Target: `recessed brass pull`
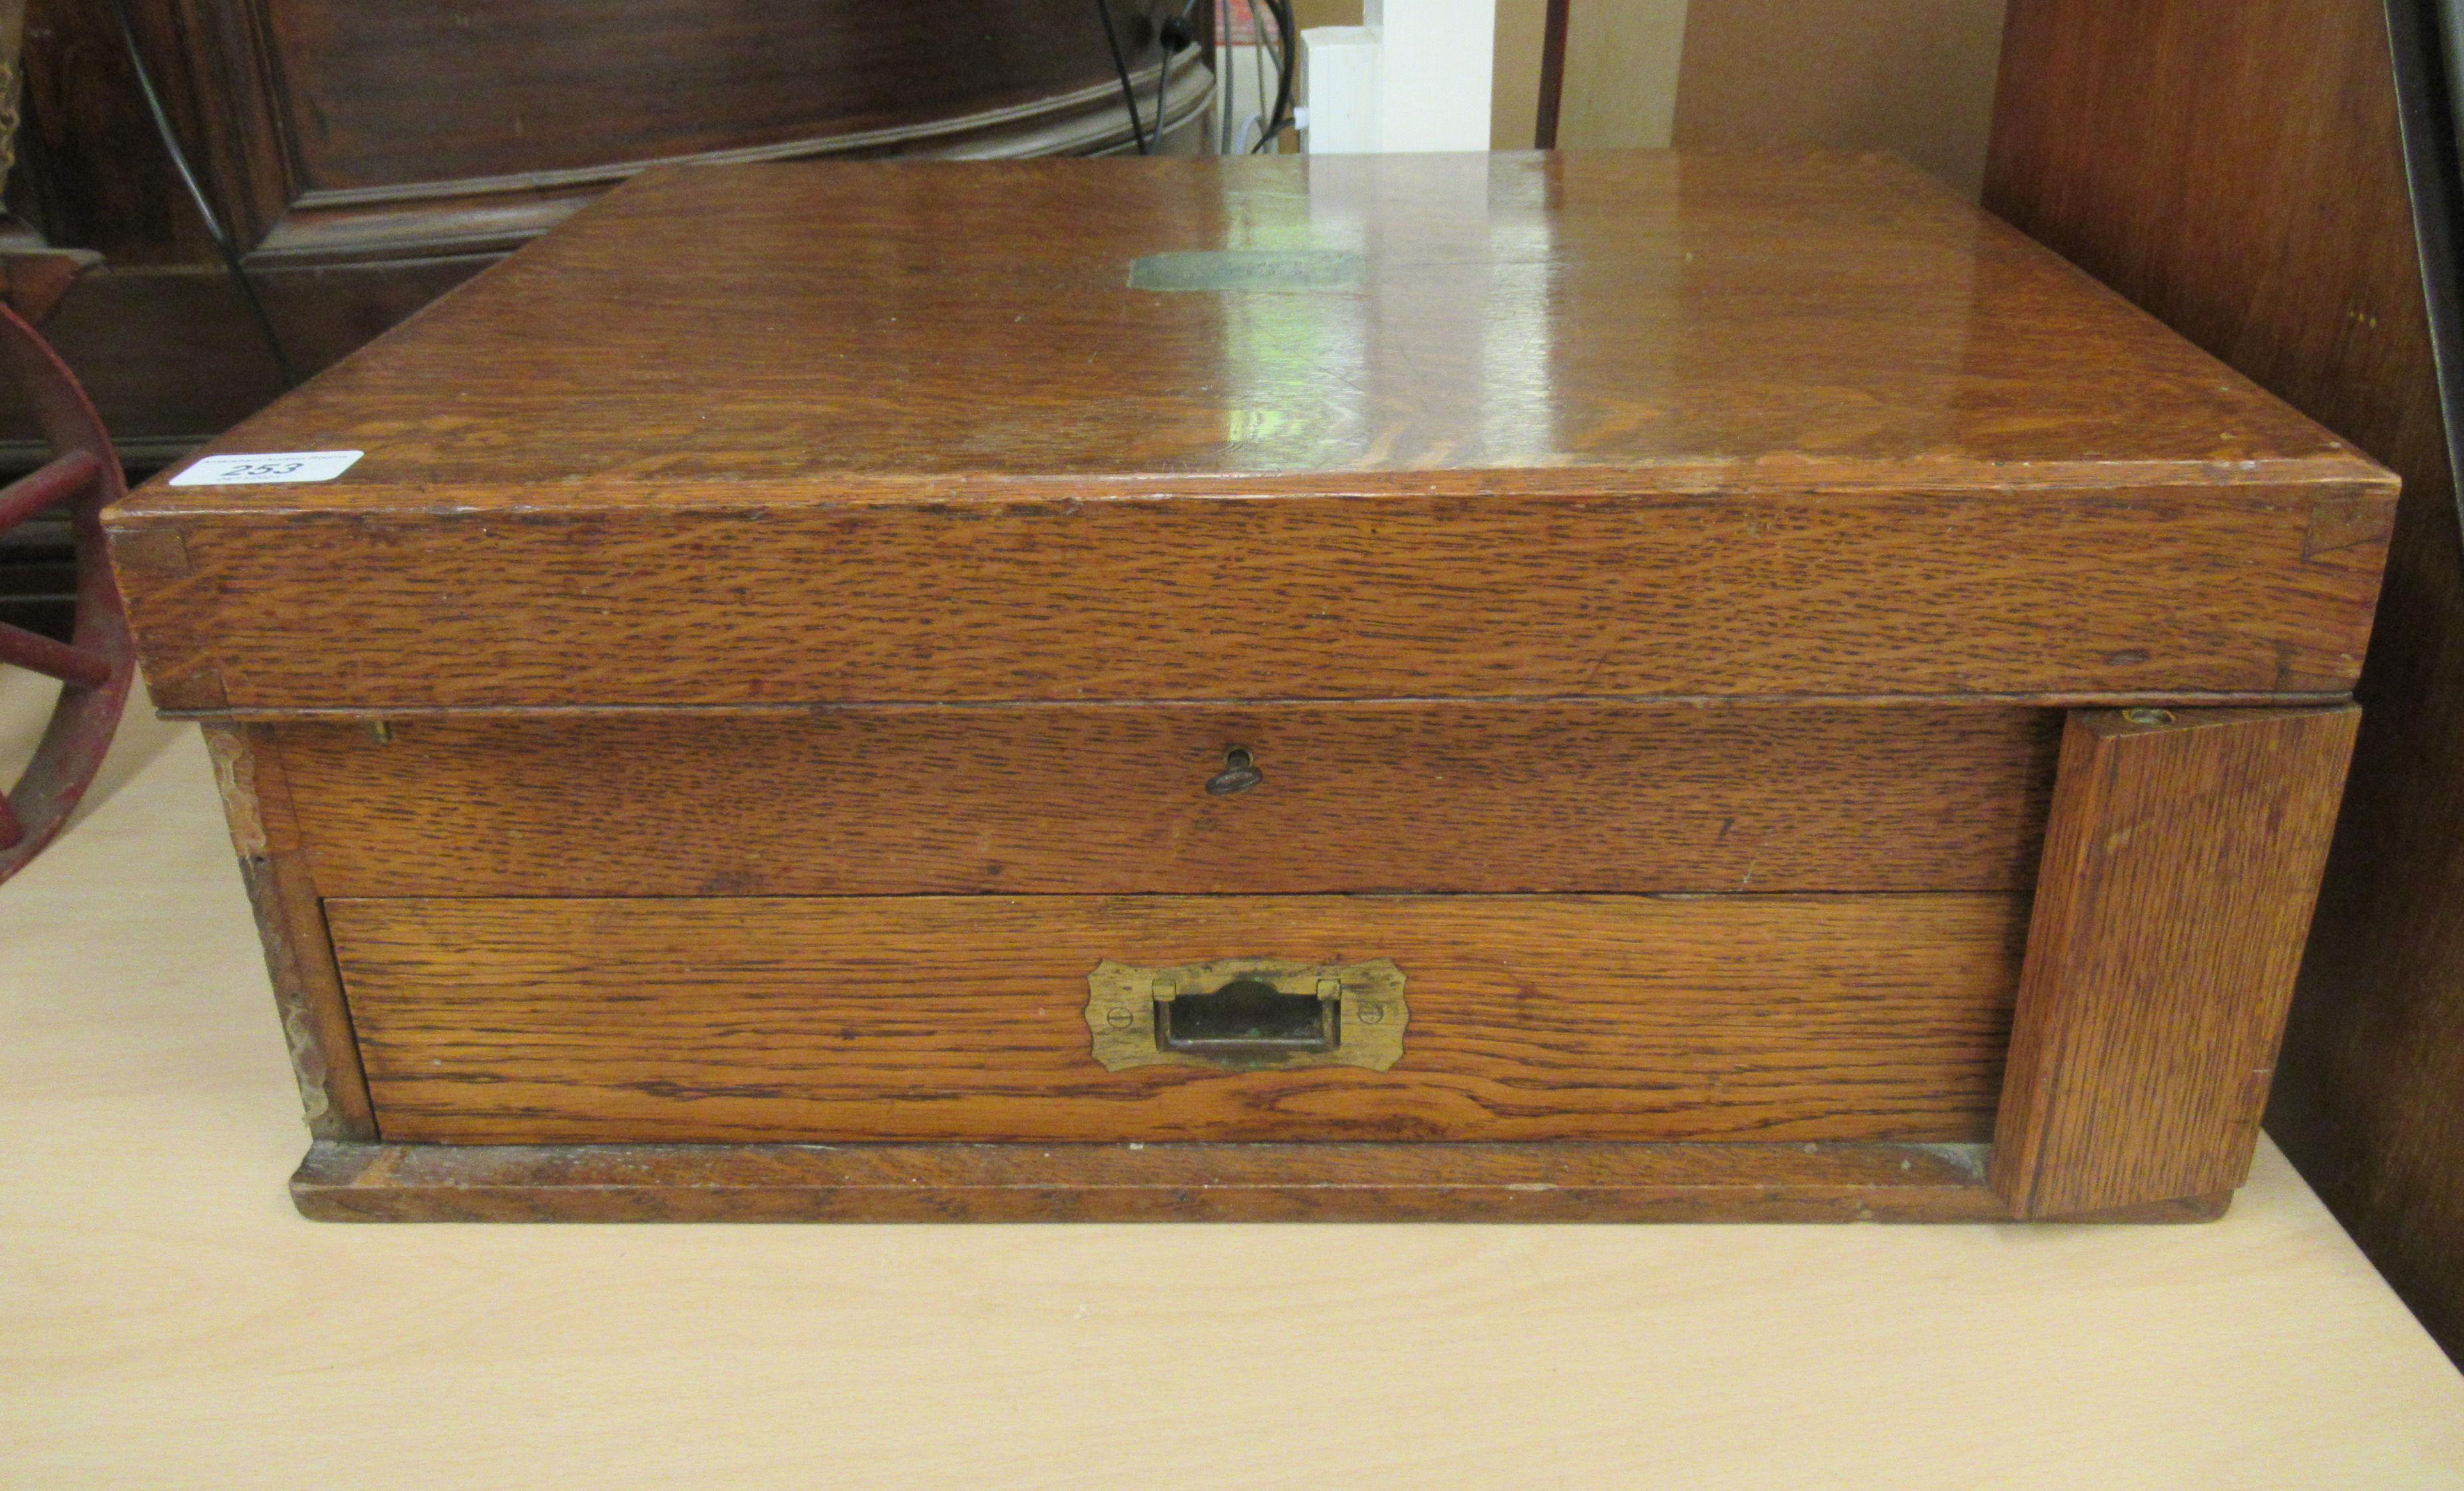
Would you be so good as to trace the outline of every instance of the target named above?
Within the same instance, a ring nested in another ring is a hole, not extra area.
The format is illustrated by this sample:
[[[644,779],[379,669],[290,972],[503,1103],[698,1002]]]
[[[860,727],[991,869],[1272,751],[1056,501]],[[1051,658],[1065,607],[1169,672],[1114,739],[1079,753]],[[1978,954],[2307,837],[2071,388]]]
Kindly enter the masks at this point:
[[[1209,993],[1192,992],[1155,1001],[1155,1028],[1160,1049],[1234,1059],[1329,1052],[1339,1045],[1339,987],[1329,980],[1329,993],[1286,993],[1265,980],[1244,976]]]
[[[1404,974],[1392,960],[1331,966],[1261,958],[1240,958],[1167,968],[1135,967],[1104,959],[1090,974],[1087,1013],[1093,1057],[1111,1071],[1155,1064],[1191,1064],[1247,1070],[1340,1064],[1385,1070],[1401,1057],[1408,1010],[1403,999]]]

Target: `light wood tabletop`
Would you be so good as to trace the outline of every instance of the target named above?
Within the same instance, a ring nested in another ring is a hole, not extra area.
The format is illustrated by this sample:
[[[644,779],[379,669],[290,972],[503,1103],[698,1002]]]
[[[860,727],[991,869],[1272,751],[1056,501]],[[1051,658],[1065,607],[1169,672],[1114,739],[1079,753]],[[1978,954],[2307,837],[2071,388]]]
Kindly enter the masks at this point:
[[[196,732],[132,714],[86,819],[0,897],[0,1488],[353,1486],[354,1491],[588,1487],[1426,1487],[2296,1488],[2464,1487],[2464,1384],[2272,1146],[2221,1223],[2173,1226],[346,1226],[299,1220],[282,1188],[305,1143],[246,907]],[[38,703],[16,674],[0,678],[0,753],[27,740]]]

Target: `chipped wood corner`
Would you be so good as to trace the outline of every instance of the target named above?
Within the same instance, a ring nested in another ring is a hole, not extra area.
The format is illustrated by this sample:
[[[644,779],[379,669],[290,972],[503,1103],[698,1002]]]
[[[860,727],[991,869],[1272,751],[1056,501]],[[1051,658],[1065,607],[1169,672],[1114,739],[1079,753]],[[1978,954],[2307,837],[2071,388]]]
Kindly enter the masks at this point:
[[[168,715],[225,710],[230,706],[222,670],[218,664],[205,663],[165,671],[159,678],[149,673],[146,678],[147,691],[157,710]]]
[[[131,526],[116,520],[108,529],[109,552],[114,569],[122,576],[138,575],[170,578],[186,578],[195,570],[181,526]]]
[[[235,851],[243,857],[262,856],[268,851],[263,813],[258,798],[256,763],[245,733],[249,727],[209,722],[202,724],[202,732],[217,783]]]
[[[2385,489],[2359,493],[2322,495],[2313,502],[2301,555],[2306,563],[2327,562],[2330,555],[2340,564],[2357,564],[2375,572],[2384,563],[2386,549],[2393,538],[2396,504],[2395,485],[2391,481]]]

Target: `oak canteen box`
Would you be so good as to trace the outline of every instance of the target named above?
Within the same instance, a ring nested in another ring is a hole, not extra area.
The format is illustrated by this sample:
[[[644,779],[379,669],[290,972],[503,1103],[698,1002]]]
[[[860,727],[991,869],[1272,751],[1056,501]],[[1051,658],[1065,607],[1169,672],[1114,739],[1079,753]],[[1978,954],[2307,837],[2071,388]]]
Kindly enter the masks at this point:
[[[2043,250],[1886,158],[1598,153],[715,167],[646,174],[132,496],[110,525],[156,703],[208,729],[315,1137],[293,1191],[310,1216],[341,1218],[2189,1218],[2217,1215],[2244,1176],[2340,788],[2395,484],[2386,473]]]

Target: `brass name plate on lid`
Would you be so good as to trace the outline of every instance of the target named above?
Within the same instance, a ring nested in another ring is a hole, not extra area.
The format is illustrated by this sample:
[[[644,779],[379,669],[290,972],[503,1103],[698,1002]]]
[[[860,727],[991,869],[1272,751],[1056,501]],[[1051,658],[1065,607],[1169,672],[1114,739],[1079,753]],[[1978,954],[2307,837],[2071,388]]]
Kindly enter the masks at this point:
[[[1186,292],[1326,293],[1355,289],[1367,281],[1367,260],[1359,253],[1325,250],[1221,250],[1163,253],[1132,260],[1127,286],[1136,290]]]

